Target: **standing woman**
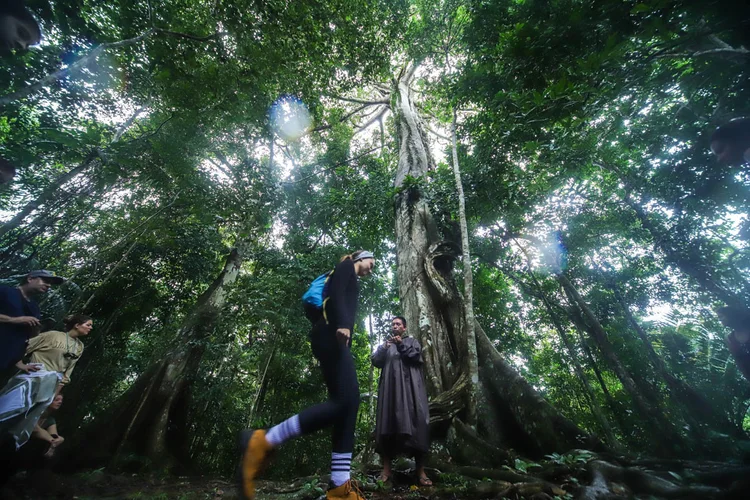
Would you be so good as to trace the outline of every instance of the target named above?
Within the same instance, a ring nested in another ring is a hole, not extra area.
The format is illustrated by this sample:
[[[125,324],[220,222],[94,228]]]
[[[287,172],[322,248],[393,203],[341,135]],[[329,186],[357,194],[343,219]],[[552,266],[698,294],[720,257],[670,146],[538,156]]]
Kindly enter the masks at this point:
[[[242,452],[240,493],[242,498],[251,499],[255,496],[254,480],[270,451],[289,439],[328,427],[332,427],[331,483],[326,495],[327,499],[365,500],[352,485],[350,478],[351,459],[354,446],[354,432],[359,403],[359,390],[354,361],[350,351],[351,339],[358,303],[359,288],[358,279],[371,273],[375,263],[373,253],[361,250],[343,257],[329,277],[328,296],[323,303],[323,315],[313,327],[310,336],[312,351],[320,364],[329,397],[328,401],[308,408],[268,430],[243,431],[240,436]]]
[[[31,355],[30,364],[41,363],[45,370],[57,372],[62,375],[61,383],[66,386],[70,381],[70,377],[77,362],[84,350],[84,346],[80,338],[88,335],[93,327],[92,319],[88,316],[81,314],[73,314],[63,320],[67,332],[55,331],[48,331],[30,339],[25,353]]]

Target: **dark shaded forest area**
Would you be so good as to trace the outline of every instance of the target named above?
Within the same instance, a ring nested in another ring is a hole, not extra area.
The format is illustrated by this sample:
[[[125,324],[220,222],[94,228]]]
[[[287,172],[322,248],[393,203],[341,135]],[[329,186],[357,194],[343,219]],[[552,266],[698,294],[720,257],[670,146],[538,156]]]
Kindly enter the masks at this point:
[[[710,150],[715,128],[750,114],[750,8],[742,2],[671,0],[275,0],[264,2],[244,0],[26,0],[26,7],[40,24],[41,43],[0,53],[0,157],[16,166],[15,178],[0,185],[0,284],[15,287],[31,270],[48,269],[67,279],[39,300],[46,327],[61,331],[64,316],[82,312],[94,320],[56,418],[65,440],[43,471],[21,471],[0,490],[10,498],[233,498],[237,432],[246,428],[265,428],[327,397],[311,347],[300,298],[312,281],[356,248],[374,251],[378,267],[361,284],[359,315],[352,337],[361,397],[353,463],[368,498],[527,498],[531,499],[742,498],[750,488],[750,388],[724,338],[732,331],[719,321],[719,308],[750,309],[750,171],[746,160],[723,161]],[[410,484],[411,461],[400,461],[394,487],[377,482],[378,458],[373,449],[378,372],[369,356],[384,340],[394,315],[403,315],[423,347],[430,411],[432,489]],[[285,443],[262,478],[259,498],[317,498],[324,492],[330,457],[330,436],[325,432]]]

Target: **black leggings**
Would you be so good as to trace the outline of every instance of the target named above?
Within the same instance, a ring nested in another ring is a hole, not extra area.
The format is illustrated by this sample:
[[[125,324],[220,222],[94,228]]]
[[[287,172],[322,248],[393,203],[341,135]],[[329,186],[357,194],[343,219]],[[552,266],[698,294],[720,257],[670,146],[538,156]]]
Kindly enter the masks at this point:
[[[305,409],[299,415],[300,429],[303,434],[308,434],[332,425],[332,451],[336,453],[351,453],[354,448],[354,434],[359,402],[359,390],[355,366],[349,347],[340,343],[336,338],[335,329],[329,326],[321,319],[313,328],[311,334],[311,343],[314,356],[319,360],[325,383],[328,389],[329,401]]]

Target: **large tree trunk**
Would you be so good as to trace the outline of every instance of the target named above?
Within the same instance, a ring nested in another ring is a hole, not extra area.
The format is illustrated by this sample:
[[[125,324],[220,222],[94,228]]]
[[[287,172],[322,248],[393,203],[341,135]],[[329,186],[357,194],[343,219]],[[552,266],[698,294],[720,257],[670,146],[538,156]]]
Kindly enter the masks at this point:
[[[165,354],[162,359],[153,363],[134,383],[113,407],[109,414],[101,417],[78,434],[79,442],[68,448],[72,451],[65,464],[73,468],[87,467],[112,463],[127,456],[134,455],[147,458],[158,467],[170,467],[178,463],[180,457],[185,457],[185,409],[193,374],[197,371],[204,349],[202,341],[212,330],[225,301],[227,289],[237,278],[243,260],[242,245],[240,241],[227,258],[223,269],[208,288],[199,298],[193,310],[185,319],[175,336],[175,347]]]
[[[468,347],[464,303],[453,278],[453,267],[458,251],[455,244],[442,242],[420,185],[434,164],[430,153],[428,140],[410,93],[407,76],[402,75],[393,82],[393,108],[399,148],[399,159],[395,185],[398,190],[395,200],[395,217],[399,292],[402,309],[411,333],[422,345],[428,391],[433,398],[431,405],[432,421],[466,415],[469,379],[464,367],[468,366]],[[478,407],[481,415],[476,431],[477,440],[463,440],[474,444],[480,440],[490,446],[512,446],[521,453],[537,456],[592,444],[587,435],[555,410],[513,369],[504,361],[479,325],[475,323],[479,378],[477,392],[483,397]],[[467,436],[475,433],[454,420],[456,435]]]
[[[558,333],[570,357],[570,361],[576,374],[583,388],[590,406],[591,411],[595,418],[600,424],[606,440],[608,444],[615,448],[619,447],[619,443],[615,435],[611,425],[600,405],[582,366],[578,359],[578,354],[575,350],[573,343],[565,330],[549,300],[540,285],[538,281],[530,269],[529,274],[544,305],[550,319]]]

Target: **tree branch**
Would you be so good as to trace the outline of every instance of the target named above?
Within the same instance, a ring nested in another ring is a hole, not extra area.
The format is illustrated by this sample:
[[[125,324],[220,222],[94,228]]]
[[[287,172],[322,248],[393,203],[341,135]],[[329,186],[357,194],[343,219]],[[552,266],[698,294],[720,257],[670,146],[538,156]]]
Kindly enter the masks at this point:
[[[370,149],[356,156],[317,171],[299,179],[294,181],[286,182],[288,184],[294,184],[302,182],[318,175],[324,172],[332,170],[340,166],[342,166],[361,158],[377,150],[381,149],[381,145]]]
[[[352,111],[348,113],[339,119],[339,123],[342,123],[355,114],[371,105],[365,104],[358,107]],[[318,132],[332,128],[332,124],[326,124],[318,127],[312,128],[308,133]]]
[[[324,94],[327,96],[335,99],[353,103],[368,105],[375,105],[390,104],[390,101],[386,99],[378,100],[366,100],[354,98],[346,97],[339,96],[331,94]]]
[[[198,36],[190,34],[160,29],[158,29],[157,33],[190,40],[199,41],[208,41],[229,34],[228,32],[219,32],[204,36]]]
[[[388,111],[389,107],[384,106],[382,110],[376,115],[371,119],[364,124],[358,127],[354,134],[356,135],[367,128],[372,124],[381,119],[382,116]]]
[[[137,118],[145,109],[145,107],[141,107],[135,111],[133,115],[120,126],[116,132],[113,138],[112,143],[113,144],[119,141],[124,133],[127,131]]]

